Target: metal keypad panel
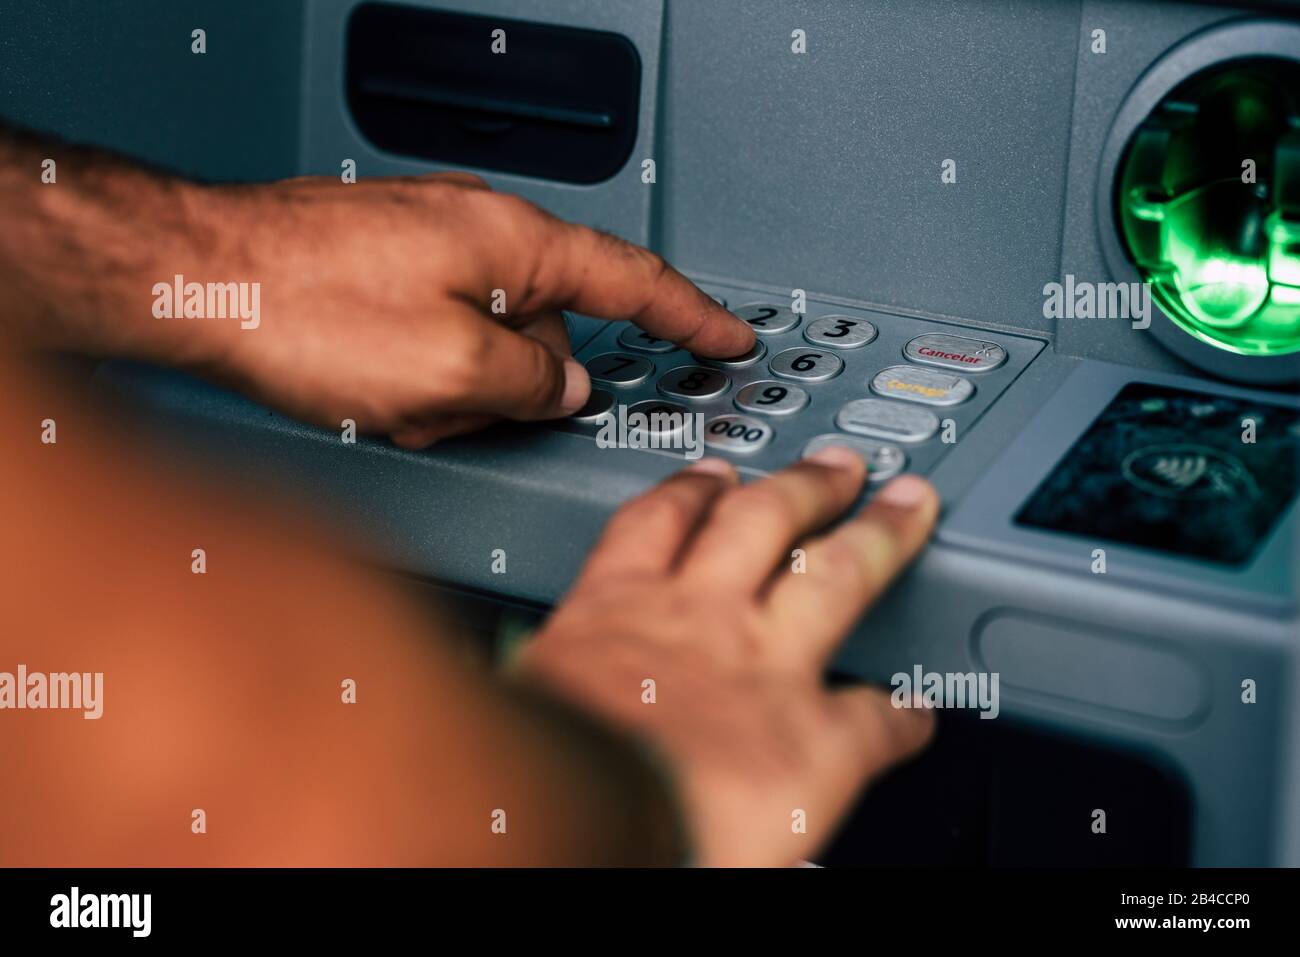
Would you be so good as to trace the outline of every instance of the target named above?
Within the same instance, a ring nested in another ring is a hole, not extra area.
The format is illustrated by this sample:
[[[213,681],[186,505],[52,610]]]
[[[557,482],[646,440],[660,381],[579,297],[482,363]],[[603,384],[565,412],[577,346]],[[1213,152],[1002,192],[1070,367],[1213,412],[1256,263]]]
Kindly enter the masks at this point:
[[[706,293],[736,305],[732,311],[754,328],[758,342],[748,355],[720,360],[697,356],[679,348],[663,349],[663,342],[626,323],[611,323],[579,349],[576,356],[592,373],[595,387],[612,396],[611,405],[601,396],[578,418],[557,421],[557,428],[591,437],[621,407],[696,413],[705,453],[730,459],[746,474],[773,472],[835,441],[860,452],[869,463],[872,482],[881,482],[904,470],[926,475],[953,444],[980,440],[974,424],[1043,348],[1042,339],[809,301],[806,314],[794,313],[786,302],[741,288],[705,285]],[[685,456],[684,449],[647,451],[617,450],[617,455],[665,454]]]

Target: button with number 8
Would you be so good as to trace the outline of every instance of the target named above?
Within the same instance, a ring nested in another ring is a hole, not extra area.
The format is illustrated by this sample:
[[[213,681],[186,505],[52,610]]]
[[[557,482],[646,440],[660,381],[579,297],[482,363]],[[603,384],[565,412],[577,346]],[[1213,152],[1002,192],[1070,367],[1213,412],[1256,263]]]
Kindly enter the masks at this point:
[[[802,348],[784,350],[772,359],[769,367],[772,373],[783,378],[812,382],[825,381],[840,373],[843,367],[843,361],[835,354]]]
[[[735,398],[735,404],[741,411],[771,415],[790,415],[805,407],[809,402],[808,392],[795,385],[769,380],[764,380],[746,385]]]
[[[719,371],[698,366],[682,366],[671,370],[660,378],[658,385],[659,391],[666,396],[683,399],[702,400],[714,398],[723,394],[730,386],[730,379]]]
[[[724,414],[709,420],[704,426],[704,441],[706,446],[723,451],[747,453],[757,451],[763,447],[772,439],[774,432],[771,426],[761,420],[747,416],[732,414]]]

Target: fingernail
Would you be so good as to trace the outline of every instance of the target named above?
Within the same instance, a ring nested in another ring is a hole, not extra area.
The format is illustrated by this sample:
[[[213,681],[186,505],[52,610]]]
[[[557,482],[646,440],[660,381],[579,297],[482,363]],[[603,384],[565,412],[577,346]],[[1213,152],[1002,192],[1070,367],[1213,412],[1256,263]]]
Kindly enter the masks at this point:
[[[712,457],[701,459],[687,467],[686,471],[701,472],[729,478],[734,477],[735,473],[731,464],[723,459]]]
[[[916,475],[902,475],[886,484],[876,496],[876,500],[892,507],[910,509],[919,506],[929,495],[928,482]]]
[[[584,367],[572,358],[565,358],[564,363],[565,384],[561,402],[562,410],[568,415],[583,407],[590,395],[591,385],[589,376]]]
[[[826,466],[848,470],[861,471],[865,465],[864,461],[858,453],[847,447],[832,445],[821,449],[807,457],[807,461]]]

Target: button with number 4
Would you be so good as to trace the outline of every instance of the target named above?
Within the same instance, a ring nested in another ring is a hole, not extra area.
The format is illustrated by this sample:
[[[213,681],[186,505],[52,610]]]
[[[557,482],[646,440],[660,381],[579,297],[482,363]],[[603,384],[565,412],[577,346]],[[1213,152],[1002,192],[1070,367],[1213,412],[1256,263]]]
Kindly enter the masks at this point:
[[[667,340],[657,337],[650,333],[635,326],[629,326],[620,333],[618,339],[619,345],[625,348],[637,351],[657,354],[670,352],[677,348],[675,344]]]
[[[663,395],[675,398],[697,400],[711,399],[721,395],[729,388],[730,382],[727,376],[716,370],[695,366],[683,366],[671,370],[659,379],[658,388]]]
[[[772,359],[769,367],[772,373],[783,378],[794,379],[809,382],[820,382],[832,378],[842,370],[843,362],[839,357],[831,353],[802,348],[784,350]]]
[[[735,403],[738,408],[746,412],[780,416],[793,414],[809,404],[809,397],[807,392],[795,385],[769,380],[763,380],[745,386],[736,396]]]
[[[586,362],[585,367],[593,380],[604,384],[623,387],[635,386],[645,381],[654,370],[654,365],[644,358],[618,353],[607,353],[594,357]]]
[[[877,334],[876,327],[868,321],[849,317],[832,315],[819,318],[810,323],[804,330],[804,337],[812,344],[828,348],[843,349],[853,349],[866,345],[875,339]]]
[[[708,421],[704,428],[704,441],[707,447],[729,452],[749,453],[759,450],[770,441],[774,433],[771,426],[761,420],[748,416],[732,414],[724,414]]]

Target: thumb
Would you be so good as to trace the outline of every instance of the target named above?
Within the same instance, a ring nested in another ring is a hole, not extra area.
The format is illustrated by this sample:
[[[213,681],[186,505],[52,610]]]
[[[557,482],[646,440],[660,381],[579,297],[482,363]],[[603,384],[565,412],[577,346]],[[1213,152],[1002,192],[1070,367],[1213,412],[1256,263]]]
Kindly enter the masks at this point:
[[[558,353],[538,339],[490,322],[483,322],[480,331],[485,340],[481,354],[487,357],[485,363],[471,378],[477,385],[455,403],[455,411],[481,413],[528,421],[560,417],[578,410],[588,399],[591,389],[589,374],[576,360]]]
[[[849,687],[833,693],[841,709],[843,719],[852,732],[845,737],[854,742],[855,758],[862,779],[871,779],[923,750],[931,741],[935,728],[935,716],[930,709],[918,706],[907,708],[896,707],[887,691],[874,687]]]

